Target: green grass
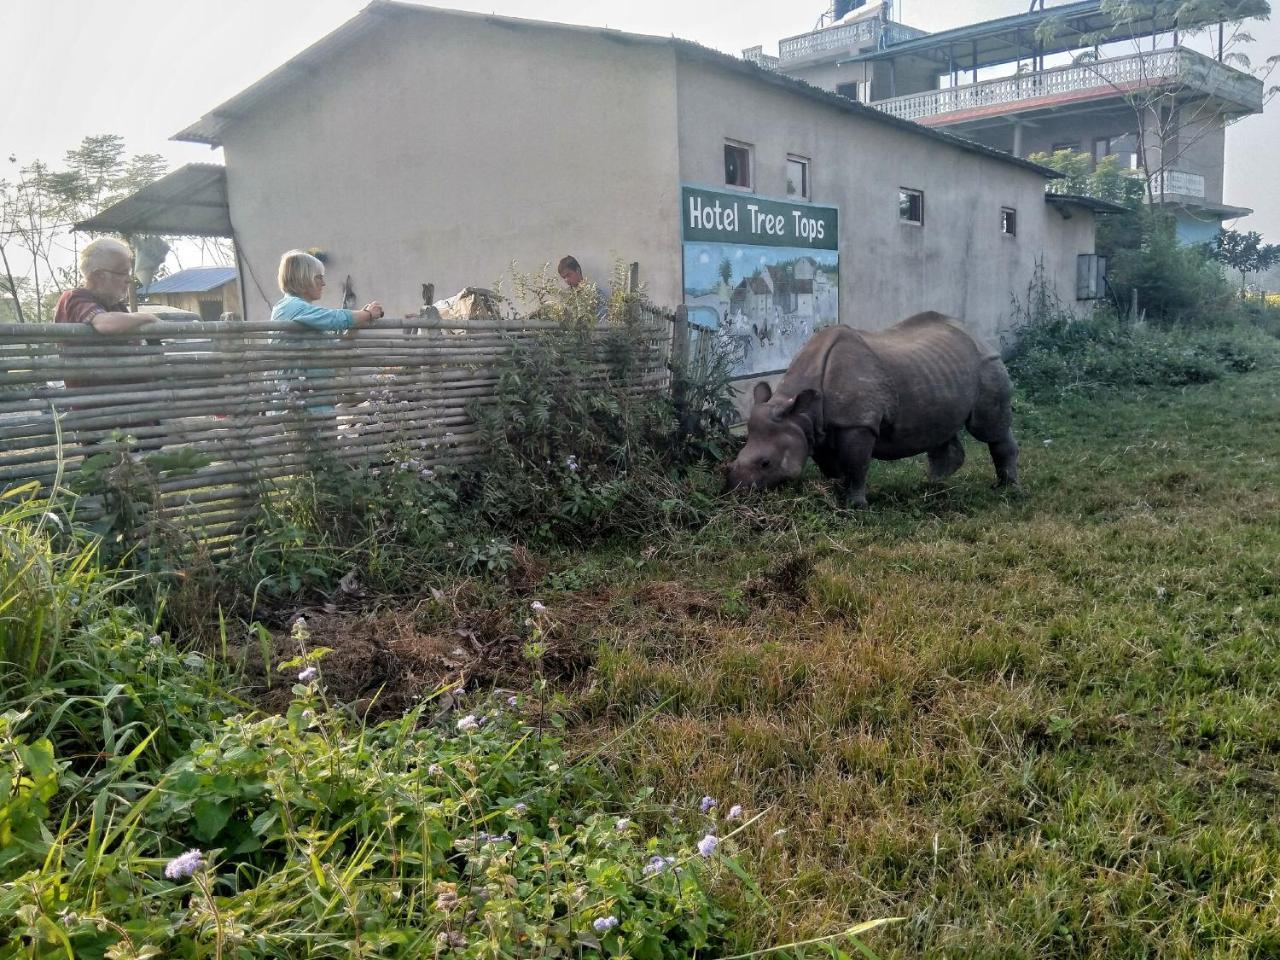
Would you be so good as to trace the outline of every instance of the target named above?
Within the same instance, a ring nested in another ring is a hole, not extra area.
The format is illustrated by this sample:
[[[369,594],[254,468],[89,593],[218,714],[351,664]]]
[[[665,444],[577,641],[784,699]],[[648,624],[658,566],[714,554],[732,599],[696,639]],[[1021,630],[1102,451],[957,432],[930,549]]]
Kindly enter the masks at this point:
[[[971,444],[968,465],[943,488],[927,487],[920,462],[873,466],[870,511],[838,514],[820,481],[727,511],[702,530],[659,547],[637,571],[633,551],[568,556],[543,586],[573,588],[542,597],[563,620],[558,632],[596,649],[596,672],[579,691],[580,737],[589,742],[629,729],[606,756],[622,789],[654,784],[662,800],[709,794],[767,813],[762,843],[743,855],[772,909],[742,908],[736,931],[743,949],[823,934],[872,916],[905,916],[906,922],[872,934],[871,945],[885,957],[1280,957],[1280,827],[1275,816],[1280,785],[1280,600],[1275,589],[1280,568],[1280,385],[1270,371],[1193,388],[1077,398],[1059,405],[1018,408],[1024,494],[993,492],[986,450]],[[584,617],[575,609],[604,590],[608,612]]]

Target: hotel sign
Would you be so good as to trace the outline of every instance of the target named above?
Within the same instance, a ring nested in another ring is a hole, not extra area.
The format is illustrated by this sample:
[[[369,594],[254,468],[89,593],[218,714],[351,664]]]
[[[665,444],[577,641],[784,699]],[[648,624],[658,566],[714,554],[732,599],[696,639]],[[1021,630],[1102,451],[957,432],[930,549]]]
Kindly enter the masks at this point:
[[[728,193],[686,186],[682,188],[683,236],[684,242],[723,243],[756,246],[784,247],[802,250],[838,250],[838,208],[765,199],[753,195]]]

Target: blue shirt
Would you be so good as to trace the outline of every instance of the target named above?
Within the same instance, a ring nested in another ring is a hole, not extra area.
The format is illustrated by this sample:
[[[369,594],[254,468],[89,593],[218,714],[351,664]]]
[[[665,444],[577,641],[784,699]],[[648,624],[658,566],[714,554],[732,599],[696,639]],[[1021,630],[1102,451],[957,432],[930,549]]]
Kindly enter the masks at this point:
[[[293,295],[287,295],[273,307],[271,319],[276,322],[294,322],[311,329],[325,331],[346,331],[355,325],[354,313],[350,310],[321,307]]]

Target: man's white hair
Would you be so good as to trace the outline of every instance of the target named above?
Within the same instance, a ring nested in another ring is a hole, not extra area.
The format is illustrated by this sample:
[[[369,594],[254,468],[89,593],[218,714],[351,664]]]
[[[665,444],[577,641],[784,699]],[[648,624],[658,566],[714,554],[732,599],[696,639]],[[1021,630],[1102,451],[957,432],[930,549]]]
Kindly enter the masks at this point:
[[[122,261],[130,264],[133,260],[133,253],[126,244],[114,238],[99,238],[85,245],[79,254],[79,267],[81,275],[87,280],[94,271],[102,269],[113,269]]]

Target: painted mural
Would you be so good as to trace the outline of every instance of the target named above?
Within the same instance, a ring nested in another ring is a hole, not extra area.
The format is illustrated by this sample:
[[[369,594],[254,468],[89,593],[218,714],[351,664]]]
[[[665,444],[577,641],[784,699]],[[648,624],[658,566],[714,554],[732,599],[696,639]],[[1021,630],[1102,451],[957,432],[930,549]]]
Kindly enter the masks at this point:
[[[818,330],[839,322],[839,260],[837,215],[835,209],[802,204],[781,203],[749,195],[721,193],[686,187],[684,193],[684,300],[692,323],[717,339],[733,361],[735,377],[762,375],[785,369],[801,346]]]

